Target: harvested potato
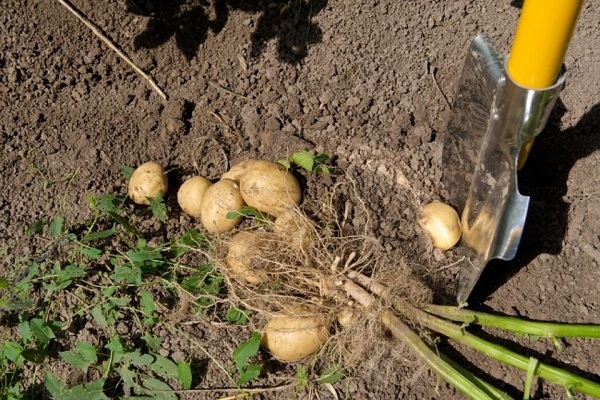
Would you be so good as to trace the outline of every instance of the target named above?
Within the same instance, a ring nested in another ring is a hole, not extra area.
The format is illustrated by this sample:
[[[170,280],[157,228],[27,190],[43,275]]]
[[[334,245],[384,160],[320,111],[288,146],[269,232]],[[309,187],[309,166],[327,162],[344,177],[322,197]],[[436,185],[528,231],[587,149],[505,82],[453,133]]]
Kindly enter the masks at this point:
[[[206,189],[212,185],[212,182],[203,176],[194,176],[183,183],[178,191],[177,196],[178,203],[184,212],[189,215],[196,218],[200,218],[202,206],[202,202]]]
[[[435,201],[426,205],[422,208],[420,217],[418,223],[428,235],[432,241],[433,246],[444,251],[449,249],[458,243],[461,237],[461,224],[460,219],[456,211],[450,205]]]
[[[278,163],[267,161],[255,161],[249,165],[247,170],[240,178],[240,190],[246,204],[253,207],[262,212],[276,216],[278,216],[282,211],[291,206],[298,205],[302,199],[302,195],[299,183],[290,171]]]
[[[205,190],[201,206],[200,217],[202,223],[207,230],[212,233],[221,233],[226,232],[234,228],[242,219],[241,214],[238,218],[228,219],[227,214],[233,211],[240,211],[244,205],[244,201],[240,193],[238,184],[234,181],[227,179],[222,179]]]
[[[316,238],[315,233],[309,221],[305,219],[305,218],[297,208],[291,207],[283,210],[277,217],[273,225],[273,231],[283,237],[285,241],[289,244],[292,249],[299,250],[306,249],[315,244]]]
[[[233,274],[243,279],[248,283],[253,284],[257,284],[266,281],[266,274],[262,273],[257,266],[260,255],[260,242],[263,236],[259,233],[243,231],[234,235],[229,242],[228,251],[225,261]]]
[[[349,307],[345,307],[338,312],[337,317],[338,323],[342,326],[346,327],[350,326],[354,324],[358,321],[359,316],[357,308]]]
[[[128,195],[136,204],[149,205],[148,198],[154,198],[159,194],[163,196],[167,193],[168,187],[168,180],[162,166],[155,162],[150,161],[139,166],[133,173],[128,184]]]
[[[231,167],[229,171],[228,171],[222,175],[221,179],[229,179],[240,182],[239,181],[242,175],[246,173],[253,163],[254,163],[260,160],[250,159],[241,162]]]
[[[298,315],[278,315],[269,320],[265,326],[262,338],[262,344],[274,357],[282,361],[290,362],[302,360],[319,350],[326,341],[329,333],[329,324],[325,317],[312,310],[306,308],[299,310]]]

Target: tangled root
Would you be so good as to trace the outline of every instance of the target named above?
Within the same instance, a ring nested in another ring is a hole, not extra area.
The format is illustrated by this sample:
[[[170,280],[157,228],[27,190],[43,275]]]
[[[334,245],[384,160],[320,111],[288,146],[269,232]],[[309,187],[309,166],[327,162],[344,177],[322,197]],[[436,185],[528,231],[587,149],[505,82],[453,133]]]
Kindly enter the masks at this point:
[[[339,226],[335,223],[315,223],[298,208],[292,208],[283,229],[278,222],[265,222],[243,232],[253,234],[252,243],[244,250],[246,271],[232,265],[228,238],[219,237],[212,241],[212,251],[208,254],[218,270],[225,276],[231,300],[261,314],[268,319],[277,314],[298,315],[298,309],[317,309],[332,322],[331,336],[312,364],[318,367],[333,363],[358,372],[363,376],[385,376],[385,369],[398,368],[398,361],[405,365],[410,361],[402,344],[392,339],[381,323],[379,316],[382,311],[391,307],[384,299],[378,299],[367,308],[357,305],[339,286],[351,271],[363,274],[385,284],[396,299],[402,299],[406,304],[417,305],[429,301],[431,297],[430,290],[414,276],[400,254],[386,254],[378,239],[364,235],[341,236]],[[344,311],[348,317],[348,310],[352,316],[343,326],[337,320],[338,315]]]

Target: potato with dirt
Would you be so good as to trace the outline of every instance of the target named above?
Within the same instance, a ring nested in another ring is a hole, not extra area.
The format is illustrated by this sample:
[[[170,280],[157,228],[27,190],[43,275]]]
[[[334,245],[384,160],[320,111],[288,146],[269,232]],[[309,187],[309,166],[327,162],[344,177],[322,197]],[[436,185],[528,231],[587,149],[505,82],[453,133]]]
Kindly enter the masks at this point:
[[[163,196],[167,193],[168,187],[168,180],[163,168],[160,164],[150,161],[139,166],[133,173],[128,182],[128,195],[136,204],[145,205],[149,205],[149,198],[154,198],[159,195]]]
[[[200,213],[200,219],[206,230],[212,233],[223,233],[232,230],[235,226],[241,222],[242,217],[241,213],[236,218],[226,218],[230,212],[240,212],[245,204],[240,192],[239,186],[235,181],[228,179],[222,179],[217,182],[206,189],[203,196]]]
[[[264,213],[277,216],[287,208],[300,204],[302,197],[302,192],[298,181],[290,171],[278,163],[268,161],[258,160],[249,164],[246,171],[239,177],[240,187],[240,191],[247,205],[251,206]]]
[[[241,231],[234,235],[230,240],[228,246],[228,252],[225,261],[234,276],[240,278],[249,284],[258,284],[267,281],[266,273],[260,271],[259,267],[261,252],[261,243],[264,239],[264,233],[257,232]]]
[[[178,191],[177,196],[178,203],[183,211],[187,214],[195,218],[201,218],[202,202],[205,192],[212,184],[212,182],[203,176],[194,176],[183,183]]]
[[[282,313],[275,316],[268,321],[263,331],[262,342],[263,346],[276,358],[282,361],[289,362],[299,361],[318,351],[328,339],[330,322],[314,308],[306,306],[293,308],[290,313]]]

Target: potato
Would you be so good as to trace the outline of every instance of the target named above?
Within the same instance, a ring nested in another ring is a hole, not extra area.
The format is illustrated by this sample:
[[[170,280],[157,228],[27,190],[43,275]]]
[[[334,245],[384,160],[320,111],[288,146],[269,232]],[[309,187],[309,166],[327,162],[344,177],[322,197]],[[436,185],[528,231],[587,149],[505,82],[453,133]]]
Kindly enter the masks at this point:
[[[292,249],[299,250],[306,249],[313,245],[316,241],[316,235],[310,223],[297,208],[285,208],[277,217],[273,225],[273,231],[283,237],[285,241],[289,244]]]
[[[418,222],[430,238],[434,247],[445,251],[457,244],[461,237],[461,224],[460,219],[456,211],[450,205],[435,201],[424,206],[421,211],[421,215]]]
[[[241,176],[245,174],[251,166],[251,165],[259,160],[252,159],[248,159],[241,162],[231,167],[229,171],[228,171],[222,175],[221,179],[230,179],[239,182]]]
[[[212,185],[212,182],[203,176],[194,176],[183,183],[179,189],[177,195],[178,204],[185,213],[196,218],[200,218],[202,202],[206,189]]]
[[[258,284],[266,281],[266,274],[262,273],[257,267],[258,257],[260,257],[260,247],[259,243],[262,239],[262,235],[259,233],[243,231],[234,235],[229,242],[228,251],[225,261],[233,274],[243,279],[250,284]]]
[[[137,204],[149,205],[148,198],[153,198],[160,194],[163,196],[167,193],[168,187],[168,182],[167,177],[161,165],[155,162],[150,161],[139,166],[133,173],[128,184],[128,196]]]
[[[303,312],[298,312],[299,316],[289,315],[278,315],[269,320],[265,326],[262,338],[262,344],[274,357],[282,361],[292,362],[301,360],[318,351],[328,338],[329,330],[329,324],[325,318],[317,313],[313,310],[304,309]]]
[[[302,198],[300,186],[293,174],[280,164],[268,161],[255,161],[249,165],[247,171],[240,178],[240,191],[246,203],[262,212],[276,216],[288,207],[299,204]]]
[[[338,323],[342,326],[346,327],[350,326],[354,324],[358,321],[359,316],[358,312],[355,308],[349,307],[345,307],[338,312],[337,317]]]
[[[234,181],[227,179],[222,179],[205,190],[201,206],[200,217],[202,223],[207,230],[212,233],[221,233],[226,232],[234,228],[242,219],[241,214],[238,218],[230,219],[226,217],[229,212],[234,211],[240,211],[244,205],[244,201],[240,193],[238,184]]]

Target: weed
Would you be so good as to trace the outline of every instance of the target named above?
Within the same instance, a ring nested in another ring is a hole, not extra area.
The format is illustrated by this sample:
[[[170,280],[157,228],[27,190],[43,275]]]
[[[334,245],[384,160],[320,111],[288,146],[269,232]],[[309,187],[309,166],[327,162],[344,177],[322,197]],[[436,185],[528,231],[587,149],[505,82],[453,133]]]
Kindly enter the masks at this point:
[[[190,230],[177,239],[151,244],[131,221],[132,213],[127,207],[125,197],[105,195],[99,197],[89,196],[87,201],[94,216],[82,226],[68,226],[62,216],[35,221],[26,228],[30,235],[44,235],[51,242],[40,256],[26,262],[24,270],[0,278],[0,310],[8,319],[17,321],[18,337],[5,338],[0,348],[0,399],[13,400],[40,395],[34,392],[35,376],[50,359],[59,357],[73,368],[94,379],[72,386],[48,372],[43,378],[45,388],[53,398],[68,399],[84,396],[90,399],[105,399],[116,396],[145,396],[153,398],[177,399],[174,389],[191,389],[192,372],[189,361],[175,361],[161,355],[161,340],[152,333],[156,325],[172,329],[155,297],[160,288],[193,297],[196,311],[203,312],[212,307],[222,288],[223,279],[210,264],[191,267],[181,263],[187,252],[205,246],[205,236],[195,230]],[[65,349],[64,334],[76,320],[91,322],[98,333],[98,343],[78,341]],[[161,198],[151,200],[151,210],[157,219],[166,221],[166,206]],[[235,323],[246,324],[250,311],[231,309],[227,319]],[[240,365],[246,379],[252,379],[253,365]],[[124,322],[134,325],[126,333],[117,327]],[[34,376],[25,375],[32,369]]]

